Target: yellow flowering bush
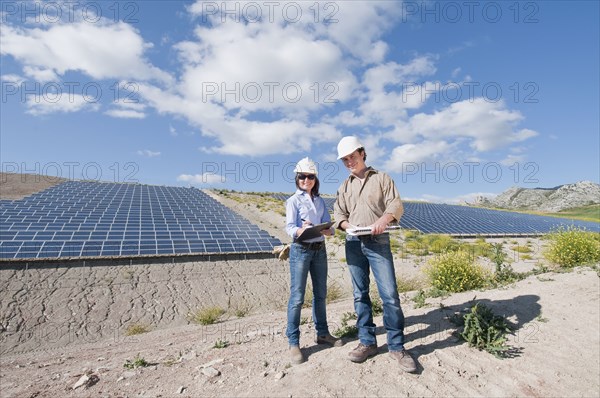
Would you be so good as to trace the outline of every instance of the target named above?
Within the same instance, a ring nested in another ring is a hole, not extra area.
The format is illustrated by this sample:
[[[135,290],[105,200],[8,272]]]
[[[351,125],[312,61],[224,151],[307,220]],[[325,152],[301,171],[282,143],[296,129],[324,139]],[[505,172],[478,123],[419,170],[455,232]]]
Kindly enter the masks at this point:
[[[594,232],[590,232],[573,227],[561,228],[548,235],[550,243],[544,254],[548,260],[565,267],[571,267],[600,261],[600,234]]]
[[[451,292],[460,292],[480,288],[486,285],[489,278],[489,273],[480,265],[475,262],[474,257],[467,252],[463,251],[449,252],[436,256],[429,260],[428,264],[425,268],[425,273],[434,287],[443,290]]]

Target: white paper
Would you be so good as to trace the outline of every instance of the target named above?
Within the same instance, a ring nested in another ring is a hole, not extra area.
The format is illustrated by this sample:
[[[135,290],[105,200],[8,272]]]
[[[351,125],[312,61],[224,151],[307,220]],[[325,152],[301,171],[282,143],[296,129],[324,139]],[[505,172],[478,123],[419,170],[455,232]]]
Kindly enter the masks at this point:
[[[346,233],[352,236],[355,236],[368,235],[372,234],[372,227],[360,227],[350,226],[352,227],[346,229]],[[386,227],[385,232],[390,232],[392,231],[401,229],[401,227],[399,226],[390,226]]]

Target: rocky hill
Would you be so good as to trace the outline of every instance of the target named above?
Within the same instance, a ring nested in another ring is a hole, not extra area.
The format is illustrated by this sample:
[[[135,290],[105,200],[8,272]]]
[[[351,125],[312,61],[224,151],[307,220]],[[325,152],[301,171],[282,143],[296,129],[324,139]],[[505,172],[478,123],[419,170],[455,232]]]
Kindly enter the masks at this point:
[[[494,198],[478,197],[475,204],[479,206],[502,208],[509,209],[534,210],[546,212],[557,212],[566,209],[600,203],[600,185],[590,181],[583,181],[572,184],[568,184],[552,188],[530,188],[512,187]]]

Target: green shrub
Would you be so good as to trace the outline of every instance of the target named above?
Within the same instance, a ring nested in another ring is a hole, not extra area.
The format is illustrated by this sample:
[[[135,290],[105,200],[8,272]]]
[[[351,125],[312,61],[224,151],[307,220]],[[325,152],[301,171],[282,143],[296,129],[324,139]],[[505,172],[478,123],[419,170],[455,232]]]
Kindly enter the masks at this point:
[[[350,338],[354,337],[358,335],[358,328],[354,325],[348,325],[348,321],[357,319],[357,315],[351,312],[347,312],[342,315],[341,327],[335,330],[332,334],[339,338],[349,337]]]
[[[190,314],[189,317],[190,321],[203,325],[208,325],[216,323],[219,319],[225,312],[223,309],[217,306],[210,307],[206,307],[198,310],[194,313]]]
[[[430,259],[424,273],[429,277],[431,285],[438,289],[450,292],[460,292],[480,288],[484,286],[489,277],[483,267],[475,263],[474,259],[467,252],[461,251],[456,252],[449,252]]]
[[[550,243],[548,248],[545,253],[546,258],[555,263],[565,267],[571,267],[600,261],[600,235],[597,233],[589,232],[573,227],[566,228],[560,228],[548,235]]]
[[[227,347],[230,345],[229,341],[225,340],[218,339],[215,343],[213,347],[213,348],[218,349],[222,349]]]
[[[475,347],[480,350],[484,350],[498,357],[506,357],[512,348],[506,345],[506,334],[512,331],[503,317],[495,315],[492,310],[480,303],[478,303],[470,309],[468,313],[464,315],[464,330],[460,335],[470,346]]]
[[[125,332],[126,337],[127,336],[131,336],[146,333],[150,331],[150,329],[147,325],[143,324],[133,324],[128,326]]]
[[[127,358],[123,366],[123,367],[127,369],[135,369],[141,367],[146,367],[150,365],[144,358],[140,357],[139,352],[134,359],[133,361],[128,359]]]

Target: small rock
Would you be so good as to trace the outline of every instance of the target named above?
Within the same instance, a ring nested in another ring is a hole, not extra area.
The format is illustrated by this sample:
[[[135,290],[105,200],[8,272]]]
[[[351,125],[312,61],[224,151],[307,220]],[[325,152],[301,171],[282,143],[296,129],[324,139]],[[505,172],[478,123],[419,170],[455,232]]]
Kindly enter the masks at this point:
[[[205,376],[210,377],[216,377],[220,375],[221,373],[221,372],[214,368],[209,366],[202,369],[202,372]]]
[[[99,357],[98,356],[97,361],[103,361],[107,359],[104,357]]]
[[[277,380],[278,380],[282,379],[285,375],[286,374],[282,371],[281,371],[276,374],[275,374],[274,378]]]
[[[89,377],[87,374],[85,374],[80,377],[80,378],[72,387],[73,391],[74,390],[85,385],[87,385],[86,384],[90,378]]]
[[[186,387],[182,386],[181,385],[177,391],[177,394],[181,394],[185,391]]]

